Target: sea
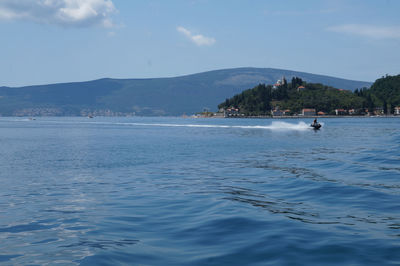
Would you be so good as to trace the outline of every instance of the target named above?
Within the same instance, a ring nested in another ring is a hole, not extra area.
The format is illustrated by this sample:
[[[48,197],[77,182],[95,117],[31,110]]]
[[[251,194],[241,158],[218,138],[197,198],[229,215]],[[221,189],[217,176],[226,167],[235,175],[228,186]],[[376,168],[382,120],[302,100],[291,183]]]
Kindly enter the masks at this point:
[[[0,265],[400,265],[400,118],[319,118],[323,128],[314,131],[309,126],[313,119],[208,119],[152,117],[107,118],[51,117],[23,118],[1,117],[0,122]]]

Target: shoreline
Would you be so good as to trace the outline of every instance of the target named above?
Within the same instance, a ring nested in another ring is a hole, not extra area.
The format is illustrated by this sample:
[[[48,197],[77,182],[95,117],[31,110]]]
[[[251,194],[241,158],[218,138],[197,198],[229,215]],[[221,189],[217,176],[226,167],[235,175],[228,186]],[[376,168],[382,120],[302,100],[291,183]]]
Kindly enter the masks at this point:
[[[295,119],[312,118],[316,118],[320,119],[327,118],[400,118],[400,115],[371,116],[356,116],[358,115],[352,116],[343,116],[330,115],[326,116],[273,116],[245,116],[239,117],[241,116],[233,117],[209,117],[212,118],[217,118],[236,119],[234,118],[243,119],[247,118],[254,119],[258,119],[256,118],[263,119],[267,119],[265,118],[272,119]]]
[[[148,117],[162,117],[169,118],[167,117],[183,118],[187,119],[188,118],[208,118],[229,119],[292,119],[315,118],[319,119],[328,118],[400,118],[400,115],[391,115],[369,116],[356,115],[352,116],[329,115],[325,116],[234,116],[230,117],[216,116],[137,116],[103,116],[99,115],[99,116],[88,117],[91,118],[96,118],[94,117],[103,118],[108,118],[113,117],[117,118]],[[27,118],[25,119],[43,118],[88,118],[87,116],[0,116],[0,118]]]

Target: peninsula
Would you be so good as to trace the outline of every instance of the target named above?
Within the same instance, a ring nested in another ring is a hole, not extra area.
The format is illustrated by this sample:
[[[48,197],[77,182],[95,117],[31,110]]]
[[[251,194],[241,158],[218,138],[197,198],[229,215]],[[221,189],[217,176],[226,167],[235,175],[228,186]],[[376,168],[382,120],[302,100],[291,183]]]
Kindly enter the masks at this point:
[[[370,88],[365,87],[357,89],[353,91],[336,88],[318,83],[308,83],[297,77],[293,77],[289,83],[284,76],[274,84],[270,85],[260,84],[251,89],[246,90],[239,94],[227,99],[222,103],[218,105],[219,111],[219,116],[223,113],[225,117],[278,116],[298,116],[351,115],[400,115],[400,75],[392,76],[387,75],[375,81]]]

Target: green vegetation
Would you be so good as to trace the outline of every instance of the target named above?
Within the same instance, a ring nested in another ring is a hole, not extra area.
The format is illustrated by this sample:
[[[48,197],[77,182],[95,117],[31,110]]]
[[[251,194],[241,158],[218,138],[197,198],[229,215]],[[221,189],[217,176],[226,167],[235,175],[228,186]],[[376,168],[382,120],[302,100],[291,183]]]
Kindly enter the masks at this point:
[[[323,111],[326,114],[335,114],[335,109],[342,109],[347,110],[354,109],[353,114],[364,114],[367,108],[371,113],[377,108],[381,108],[385,114],[389,113],[393,113],[394,107],[400,106],[400,75],[396,76],[387,76],[377,80],[370,89],[364,88],[355,90],[354,93],[350,91],[336,88],[317,83],[307,83],[298,77],[293,77],[290,83],[283,79],[281,83],[276,86],[262,84],[238,94],[222,103],[217,107],[226,109],[230,107],[239,108],[240,112],[248,116],[269,115],[272,109],[289,110],[289,114],[301,113],[302,108],[315,108],[317,112]]]
[[[373,84],[370,89],[363,88],[354,92],[357,96],[364,98],[365,102],[365,107],[371,110],[377,107],[382,108],[385,114],[389,113],[393,114],[395,106],[400,106],[400,75],[392,76],[386,75],[386,76],[376,80]]]
[[[296,77],[294,77],[290,83],[283,81],[281,85],[276,88],[270,85],[261,84],[252,89],[247,90],[240,94],[236,95],[230,99],[226,99],[226,101],[218,106],[220,108],[228,108],[232,106],[240,109],[242,113],[249,116],[260,115],[269,115],[271,110],[278,107],[282,110],[289,109],[291,114],[296,113],[300,113],[303,108],[314,108],[318,111],[322,111],[326,113],[332,113],[335,109],[340,108],[346,109],[353,108],[361,108],[363,104],[363,99],[350,91],[342,90],[316,83],[307,83]]]

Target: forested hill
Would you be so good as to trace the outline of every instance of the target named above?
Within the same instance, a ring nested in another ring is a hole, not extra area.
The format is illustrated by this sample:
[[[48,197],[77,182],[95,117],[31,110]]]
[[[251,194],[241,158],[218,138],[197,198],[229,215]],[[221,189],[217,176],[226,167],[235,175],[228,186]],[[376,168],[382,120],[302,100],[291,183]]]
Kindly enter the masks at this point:
[[[356,90],[355,94],[364,98],[366,101],[370,109],[375,108],[382,108],[385,114],[389,113],[394,114],[394,108],[400,106],[400,75],[392,76],[386,75],[386,76],[376,80],[373,84],[369,90],[365,88],[360,90]]]
[[[372,85],[368,82],[355,81],[301,72],[267,68],[238,68],[232,69],[219,70],[184,76],[169,78],[141,79],[102,79],[93,81],[32,86],[16,88],[0,87],[0,116],[23,115],[86,115],[91,113],[95,115],[122,115],[126,114],[147,115],[173,115],[192,114],[207,108],[211,110],[216,110],[216,106],[225,99],[233,96],[260,83],[273,84],[284,75],[289,79],[294,76],[300,77],[307,82],[321,83],[344,89],[353,90]]]
[[[343,109],[347,111],[351,109],[357,114],[361,114],[365,113],[367,109],[372,112],[379,110],[386,114],[393,114],[394,108],[400,105],[400,75],[396,76],[387,76],[377,80],[373,84],[370,88],[356,89],[354,92],[336,88],[318,83],[307,83],[300,78],[294,77],[289,83],[285,80],[276,86],[260,84],[220,103],[217,107],[227,109],[232,107],[239,109],[242,114],[249,116],[266,115],[270,115],[272,110],[280,109],[283,110],[291,110],[287,114],[299,114],[303,108],[311,108],[326,114],[335,114],[335,109]]]

